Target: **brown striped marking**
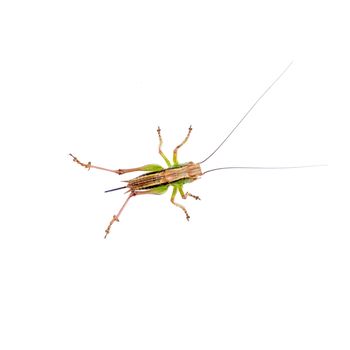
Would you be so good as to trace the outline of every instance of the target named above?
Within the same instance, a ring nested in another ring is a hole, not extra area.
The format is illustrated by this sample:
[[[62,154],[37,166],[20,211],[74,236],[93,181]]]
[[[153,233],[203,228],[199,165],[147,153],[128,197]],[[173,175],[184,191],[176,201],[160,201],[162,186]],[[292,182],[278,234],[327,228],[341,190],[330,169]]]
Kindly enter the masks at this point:
[[[133,191],[146,189],[152,187],[168,184],[181,180],[186,179],[191,182],[199,178],[202,174],[202,172],[199,164],[190,162],[178,167],[165,169],[158,172],[154,172],[141,175],[135,178],[128,181],[127,187]]]

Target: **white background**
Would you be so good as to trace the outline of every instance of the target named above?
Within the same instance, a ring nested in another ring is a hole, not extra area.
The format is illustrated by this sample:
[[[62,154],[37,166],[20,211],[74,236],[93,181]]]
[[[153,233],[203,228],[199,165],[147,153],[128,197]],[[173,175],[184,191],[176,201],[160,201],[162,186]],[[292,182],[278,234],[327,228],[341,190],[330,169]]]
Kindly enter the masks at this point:
[[[350,131],[343,120],[348,118],[349,81],[347,48],[349,28],[347,10],[341,1],[69,1],[2,1],[0,7],[1,224],[0,241],[0,349],[349,349],[349,289],[348,160],[347,141]],[[170,203],[170,194],[133,198],[105,241],[104,230],[125,199],[122,191],[106,194],[102,191],[118,186],[129,177],[85,169],[74,164],[68,155],[71,151],[82,160],[117,169],[163,162],[158,153],[157,125],[162,127],[165,151],[171,157],[172,149],[185,137],[189,124],[193,125],[193,134],[178,155],[181,161],[201,161],[216,147],[255,100],[292,59],[294,65],[254,110],[220,151],[203,165],[203,169],[231,165],[280,166],[327,163],[329,167],[294,170],[242,170],[211,173],[185,188],[201,197],[203,201],[186,200],[185,204],[191,216],[189,224],[181,211]]]

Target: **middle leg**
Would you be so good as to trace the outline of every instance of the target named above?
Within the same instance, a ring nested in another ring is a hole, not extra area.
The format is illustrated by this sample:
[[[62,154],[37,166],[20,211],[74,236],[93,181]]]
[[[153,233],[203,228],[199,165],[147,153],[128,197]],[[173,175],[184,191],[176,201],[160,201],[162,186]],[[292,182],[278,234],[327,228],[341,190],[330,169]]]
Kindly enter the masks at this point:
[[[159,126],[158,127],[157,131],[159,138],[159,153],[166,163],[168,167],[171,167],[171,163],[170,162],[163,152],[162,151],[161,149],[163,142],[161,135],[161,130]]]
[[[171,195],[171,200],[172,204],[173,204],[178,207],[182,209],[184,212],[186,216],[186,218],[189,222],[190,217],[185,207],[175,202],[175,198],[177,193],[177,187],[174,186],[173,188],[172,197]]]

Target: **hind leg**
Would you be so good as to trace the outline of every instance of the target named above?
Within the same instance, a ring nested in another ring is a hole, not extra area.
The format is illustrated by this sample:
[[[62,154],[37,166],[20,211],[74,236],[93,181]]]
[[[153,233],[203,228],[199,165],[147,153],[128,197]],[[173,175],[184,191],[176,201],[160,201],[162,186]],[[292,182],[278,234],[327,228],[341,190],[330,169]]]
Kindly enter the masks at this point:
[[[112,219],[109,224],[105,231],[105,237],[103,238],[106,238],[110,231],[111,227],[112,226],[114,222],[119,221],[120,216],[130,199],[131,198],[139,195],[150,194],[155,194],[159,195],[165,193],[167,190],[169,185],[162,185],[164,186],[160,186],[150,189],[151,190],[137,191],[131,191],[131,192],[127,198],[123,205],[119,211],[116,215],[113,215]]]
[[[158,171],[163,170],[163,167],[159,165],[155,164],[149,164],[139,167],[127,169],[119,169],[115,170],[102,167],[93,165],[92,166],[91,162],[85,163],[83,163],[77,159],[78,158],[71,154],[69,154],[73,159],[73,161],[89,170],[92,168],[96,169],[115,173],[120,175],[123,174],[131,172],[140,171]]]

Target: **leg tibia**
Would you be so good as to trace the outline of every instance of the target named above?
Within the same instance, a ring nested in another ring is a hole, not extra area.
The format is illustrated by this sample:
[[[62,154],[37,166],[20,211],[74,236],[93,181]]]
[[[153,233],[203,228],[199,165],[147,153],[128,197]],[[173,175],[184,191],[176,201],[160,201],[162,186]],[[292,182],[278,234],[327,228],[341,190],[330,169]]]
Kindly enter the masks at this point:
[[[120,175],[123,174],[131,172],[140,171],[159,171],[164,169],[160,165],[154,164],[149,164],[139,167],[127,169],[117,169],[117,170],[105,168],[98,166],[92,165],[91,162],[85,163],[83,163],[76,158],[76,157],[71,154],[70,155],[73,159],[73,161],[89,170],[92,168],[96,169],[115,173]]]
[[[161,148],[163,143],[161,135],[161,130],[159,126],[158,127],[157,131],[159,138],[159,153],[166,163],[169,168],[171,165],[170,161],[168,159],[162,151]]]
[[[176,166],[178,164],[177,153],[179,148],[183,146],[187,141],[191,133],[192,129],[192,128],[190,125],[188,133],[186,137],[183,142],[174,149],[173,154],[173,162]]]
[[[186,218],[189,222],[190,217],[185,207],[175,202],[175,198],[177,193],[177,188],[175,187],[174,186],[171,198],[172,205],[173,204],[183,210],[186,216]]]
[[[105,231],[105,238],[106,238],[110,231],[111,227],[112,226],[114,222],[119,221],[119,218],[122,212],[126,206],[131,197],[138,196],[136,195],[153,194],[162,194],[166,192],[168,188],[168,184],[163,186],[159,186],[145,191],[132,191],[129,195],[121,208],[117,214],[118,215],[113,215],[113,217]]]

